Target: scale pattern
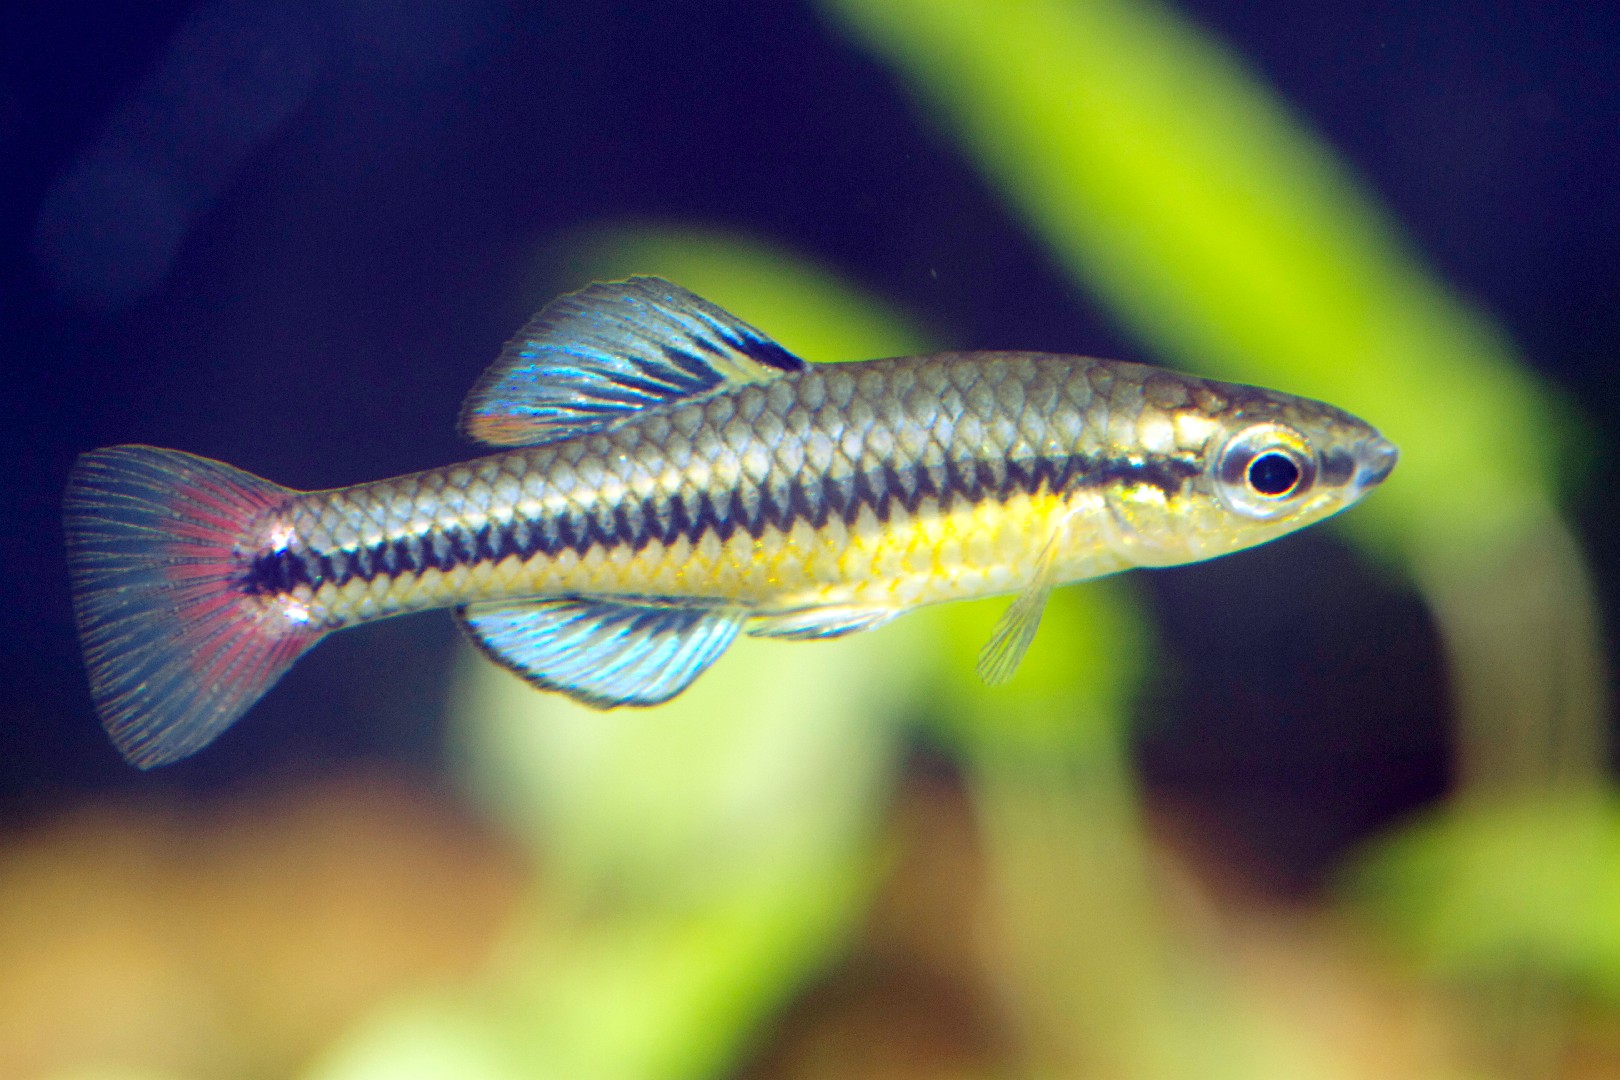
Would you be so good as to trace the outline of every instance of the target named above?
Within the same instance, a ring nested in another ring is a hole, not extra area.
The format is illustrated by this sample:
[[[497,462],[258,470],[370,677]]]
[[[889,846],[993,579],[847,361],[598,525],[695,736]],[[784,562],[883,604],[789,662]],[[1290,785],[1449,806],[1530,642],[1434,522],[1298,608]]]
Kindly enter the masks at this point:
[[[611,430],[376,483],[298,496],[273,516],[244,576],[247,591],[306,604],[318,625],[336,627],[400,612],[512,597],[585,595],[723,600],[765,614],[829,604],[906,606],[1021,588],[1057,517],[1073,515],[1076,501],[1108,485],[1150,486],[1172,499],[1199,473],[1198,447],[1145,448],[1180,409],[1214,415],[1231,407],[1232,388],[1139,365],[1025,353],[939,355],[809,367],[766,383],[738,385],[708,398],[648,409]]]

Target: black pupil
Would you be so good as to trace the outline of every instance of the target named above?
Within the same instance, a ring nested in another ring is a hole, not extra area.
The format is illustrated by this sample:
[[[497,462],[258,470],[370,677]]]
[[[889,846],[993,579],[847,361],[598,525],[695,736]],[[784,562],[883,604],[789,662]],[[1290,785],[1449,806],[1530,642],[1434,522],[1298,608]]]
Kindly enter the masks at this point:
[[[1248,471],[1248,481],[1253,490],[1262,495],[1274,497],[1284,495],[1293,489],[1299,481],[1300,469],[1292,459],[1281,453],[1269,452],[1260,455],[1251,462]]]

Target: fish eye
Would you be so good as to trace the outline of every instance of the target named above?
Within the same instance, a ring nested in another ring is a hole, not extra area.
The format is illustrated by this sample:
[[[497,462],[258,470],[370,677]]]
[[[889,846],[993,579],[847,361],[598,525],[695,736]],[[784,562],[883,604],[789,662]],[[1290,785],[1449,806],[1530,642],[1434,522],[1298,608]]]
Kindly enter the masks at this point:
[[[1247,468],[1247,478],[1249,489],[1259,495],[1276,498],[1285,497],[1296,487],[1303,472],[1290,455],[1277,451],[1267,451],[1254,458]]]
[[[1278,516],[1294,506],[1298,498],[1311,490],[1316,478],[1316,457],[1305,437],[1293,428],[1278,423],[1261,423],[1242,429],[1223,446],[1217,459],[1215,473],[1216,489],[1228,508],[1244,516],[1262,520]]]

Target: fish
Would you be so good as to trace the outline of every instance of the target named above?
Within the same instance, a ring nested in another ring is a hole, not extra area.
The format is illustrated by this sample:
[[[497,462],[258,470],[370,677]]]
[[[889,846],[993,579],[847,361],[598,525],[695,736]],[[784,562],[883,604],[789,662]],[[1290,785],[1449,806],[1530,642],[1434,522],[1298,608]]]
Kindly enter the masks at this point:
[[[1285,535],[1348,507],[1390,475],[1399,454],[1373,427],[1328,403],[1129,362],[1030,352],[959,352],[836,363],[808,363],[726,310],[658,277],[592,284],[549,303],[510,341],[464,402],[461,430],[495,452],[447,467],[332,490],[296,491],[203,456],[138,444],[80,454],[65,492],[65,522],[73,604],[94,706],[115,747],[141,768],[179,761],[208,745],[245,712],[310,648],[332,631],[412,612],[446,607],[484,654],[532,683],[595,708],[656,705],[681,693],[743,633],[798,642],[866,632],[923,605],[1000,594],[1015,596],[978,660],[986,682],[1005,682],[1032,640],[1052,588],[1133,568],[1205,561]]]

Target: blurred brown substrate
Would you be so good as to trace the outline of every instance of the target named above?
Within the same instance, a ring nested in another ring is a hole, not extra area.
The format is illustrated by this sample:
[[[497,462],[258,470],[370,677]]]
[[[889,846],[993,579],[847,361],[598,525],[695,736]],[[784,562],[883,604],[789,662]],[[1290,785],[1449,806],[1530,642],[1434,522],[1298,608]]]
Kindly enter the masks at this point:
[[[890,1077],[935,1080],[1016,1075],[1029,1064],[1020,1050],[1020,1021],[996,988],[1006,984],[1006,950],[996,920],[971,806],[958,786],[936,779],[912,780],[903,791],[890,829],[896,864],[849,955],[785,1014],[741,1077],[745,1080],[807,1080]],[[1156,893],[1176,949],[1199,964],[1233,1018],[1315,1062],[1323,1075],[1368,1080],[1414,1080],[1469,1075],[1478,1061],[1463,997],[1420,979],[1353,921],[1336,913],[1327,899],[1281,899],[1251,854],[1234,852],[1232,838],[1211,833],[1181,806],[1150,813]],[[1570,1011],[1539,1076],[1545,1080],[1589,1080],[1620,1075],[1620,1029],[1609,1010]],[[1154,1073],[1145,1054],[1141,1076]],[[1263,1068],[1257,1075],[1286,1075]]]
[[[478,972],[524,881],[521,866],[493,835],[412,777],[375,773],[336,777],[293,788],[261,791],[213,808],[125,802],[93,804],[57,820],[0,840],[0,1076],[28,1078],[95,1063],[140,1066],[194,1077],[287,1076],[391,990],[469,977]]]
[[[291,1076],[373,1007],[392,995],[445,984],[477,985],[498,938],[533,880],[522,859],[452,801],[412,777],[372,772],[259,792],[216,806],[104,803],[0,839],[0,1077],[34,1078],[100,1063],[154,1069],[180,1077]],[[758,1038],[741,1080],[937,1080],[1016,1075],[1027,1066],[1028,1025],[1005,990],[1016,983],[972,806],[952,779],[914,776],[903,786],[887,828],[893,868],[847,951]],[[1149,814],[1155,903],[1174,948],[1220,996],[1212,1006],[1323,1064],[1323,1075],[1388,1080],[1468,1075],[1479,1046],[1468,1041],[1464,997],[1423,981],[1325,899],[1280,901],[1254,866],[1181,806]],[[1575,1003],[1560,1012],[1536,1077],[1584,1080],[1620,1076],[1620,1031],[1611,1009]]]
[[[1012,1033],[989,986],[984,955],[984,871],[969,806],[958,788],[946,781],[913,779],[897,803],[888,831],[896,862],[847,958],[799,999],[783,1018],[755,1062],[741,1075],[747,1080],[892,1079],[903,1080],[994,1075],[1012,1056]]]

